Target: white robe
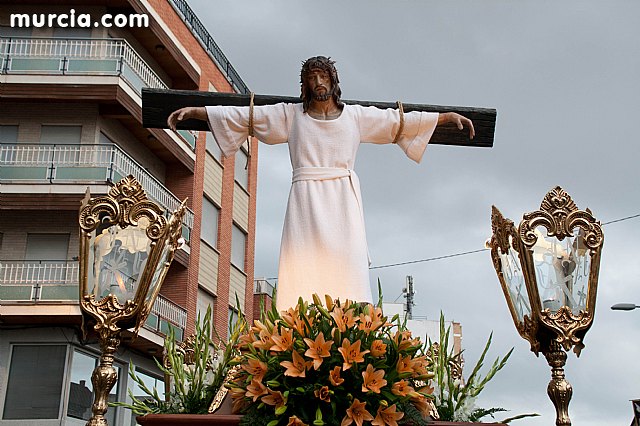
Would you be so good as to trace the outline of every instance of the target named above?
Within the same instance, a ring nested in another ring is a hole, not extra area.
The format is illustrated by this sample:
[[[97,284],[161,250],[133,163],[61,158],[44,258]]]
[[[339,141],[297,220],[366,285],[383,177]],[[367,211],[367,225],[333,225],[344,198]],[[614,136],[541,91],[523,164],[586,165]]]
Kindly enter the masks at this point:
[[[369,280],[369,260],[359,182],[353,169],[357,150],[361,142],[383,144],[392,142],[399,126],[398,110],[346,105],[338,118],[330,120],[317,120],[302,111],[302,104],[277,104],[254,107],[254,131],[257,138],[268,145],[288,142],[293,175],[281,242],[276,303],[279,311],[294,306],[300,296],[309,301],[314,293],[363,302],[372,302],[372,295]],[[232,156],[248,137],[249,107],[223,107],[206,107],[210,128],[224,156]],[[420,161],[437,123],[438,113],[405,112],[405,125],[397,145],[414,161]]]

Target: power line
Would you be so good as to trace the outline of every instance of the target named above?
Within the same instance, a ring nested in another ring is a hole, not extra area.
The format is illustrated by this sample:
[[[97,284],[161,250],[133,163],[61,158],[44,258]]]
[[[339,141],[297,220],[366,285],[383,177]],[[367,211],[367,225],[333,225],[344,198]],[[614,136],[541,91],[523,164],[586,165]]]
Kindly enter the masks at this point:
[[[606,225],[619,222],[625,221],[631,219],[640,217],[640,214],[635,214],[637,215],[634,215],[626,217],[619,219],[613,220],[606,222],[602,223],[603,226]]]
[[[427,262],[472,254],[489,250],[488,248],[470,251],[457,253],[446,255],[423,259],[390,264],[371,267],[369,268],[370,270],[377,269],[406,265],[410,264]],[[633,215],[617,219],[602,223],[602,226],[617,223],[636,218],[640,217],[640,214]]]
[[[431,261],[460,256],[481,252],[489,250],[485,248],[486,249],[482,249],[464,252],[446,255],[435,257],[417,260],[403,262],[372,267],[368,268],[371,270],[404,265],[418,263]]]
[[[488,251],[489,249],[485,248],[481,249],[451,254],[416,260],[395,263],[377,266],[369,267],[369,270],[379,269],[405,265],[418,263],[422,263],[432,261],[439,260],[473,254],[481,252]],[[605,222],[602,223],[602,226],[621,222],[632,219],[639,218],[640,214],[637,214],[621,218]],[[266,278],[269,280],[274,280],[278,278]]]

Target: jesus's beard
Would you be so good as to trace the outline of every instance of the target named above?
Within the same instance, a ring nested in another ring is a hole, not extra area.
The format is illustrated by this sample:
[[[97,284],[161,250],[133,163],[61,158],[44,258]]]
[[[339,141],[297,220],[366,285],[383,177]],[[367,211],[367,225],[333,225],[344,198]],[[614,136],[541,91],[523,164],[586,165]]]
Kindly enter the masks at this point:
[[[313,94],[313,99],[316,101],[326,101],[330,99],[333,95],[334,92],[332,87],[332,89],[328,91],[326,91],[322,94],[315,92]]]

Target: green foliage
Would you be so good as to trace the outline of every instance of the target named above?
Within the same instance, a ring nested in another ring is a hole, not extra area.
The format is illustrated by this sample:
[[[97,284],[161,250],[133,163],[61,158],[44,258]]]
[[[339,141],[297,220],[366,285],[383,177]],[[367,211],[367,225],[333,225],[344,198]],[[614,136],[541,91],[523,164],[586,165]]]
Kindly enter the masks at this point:
[[[246,330],[246,323],[242,315],[230,331],[229,339],[226,344],[214,345],[212,338],[211,311],[209,306],[203,320],[198,316],[195,333],[190,341],[193,351],[182,349],[176,341],[174,331],[170,329],[164,343],[167,367],[156,360],[158,367],[170,381],[171,389],[168,396],[161,397],[155,388],[151,390],[146,386],[141,378],[136,375],[134,365],[130,367],[129,376],[147,396],[140,398],[133,395],[131,389],[127,390],[133,403],[117,402],[111,404],[113,406],[120,406],[130,409],[137,415],[143,415],[152,413],[173,414],[202,414],[206,413],[213,398],[222,385],[224,379],[229,369],[229,361],[238,354],[235,347],[241,334]]]
[[[492,332],[489,337],[480,357],[466,381],[462,379],[462,352],[455,353],[453,348],[449,349],[450,327],[445,328],[445,321],[444,316],[441,312],[440,321],[440,338],[436,345],[429,339],[429,345],[431,349],[428,353],[435,376],[433,380],[435,403],[440,419],[444,421],[465,421],[476,422],[489,415],[493,418],[495,413],[508,410],[497,407],[487,409],[477,407],[475,403],[478,396],[489,382],[506,364],[512,352],[513,348],[503,357],[496,358],[483,378],[480,372],[492,341]],[[508,419],[504,422],[521,418],[538,416],[538,414],[524,414]],[[454,371],[459,367],[459,371]]]

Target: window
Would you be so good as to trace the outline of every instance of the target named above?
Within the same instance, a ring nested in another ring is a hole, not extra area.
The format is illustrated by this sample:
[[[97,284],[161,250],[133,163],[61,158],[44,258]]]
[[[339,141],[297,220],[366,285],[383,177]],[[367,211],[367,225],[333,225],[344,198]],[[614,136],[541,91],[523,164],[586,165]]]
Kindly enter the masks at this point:
[[[18,139],[18,125],[0,125],[0,143],[17,143]]]
[[[92,372],[98,364],[99,356],[87,354],[78,350],[74,350],[71,368],[71,376],[69,388],[69,398],[66,415],[69,417],[84,420],[89,420],[92,414],[93,394],[93,386],[91,380]],[[116,412],[116,407],[110,407],[105,416],[109,425],[115,424]],[[119,385],[117,381],[111,390],[108,399],[109,402],[115,402],[117,398]],[[119,367],[114,365],[117,372],[119,378],[121,373]]]
[[[198,291],[197,306],[197,311],[196,318],[200,317],[201,320],[203,320],[206,314],[208,307],[211,307],[212,313],[212,319],[213,317],[213,313],[215,301],[215,297],[210,294],[199,287]]]
[[[202,226],[201,239],[213,248],[217,248],[217,244],[218,228],[220,209],[211,202],[207,198],[203,198]]]
[[[212,133],[210,132],[206,132],[206,150],[215,158],[219,160],[221,159],[222,155],[222,153]]]
[[[235,309],[230,307],[229,310],[229,322],[228,320],[230,330],[233,330],[238,320],[238,313]],[[235,300],[234,298],[234,302],[235,304]],[[243,302],[242,300],[241,303]]]
[[[41,133],[40,142],[44,144],[80,144],[81,140],[81,136],[82,126],[50,125],[41,125]]]
[[[68,27],[54,27],[53,32],[53,37],[58,38],[91,38],[92,28]]]
[[[232,247],[231,260],[234,265],[243,272],[245,269],[245,253],[247,236],[245,232],[236,225],[234,223],[232,231]]]
[[[248,189],[248,155],[243,146],[237,152],[235,156],[235,171],[234,175],[235,179],[244,189]]]
[[[99,140],[99,144],[106,145],[113,145],[114,143],[105,133],[101,132],[100,131]]]
[[[16,38],[31,37],[32,35],[32,27],[15,27],[0,25],[0,37],[12,37]]]
[[[66,261],[68,253],[68,249],[70,234],[49,234],[29,233],[27,236],[27,243],[25,260],[30,261]]]
[[[3,419],[59,419],[60,405],[65,367],[66,345],[17,345],[13,347],[4,409]]]
[[[155,388],[160,396],[164,393],[164,381],[140,370],[136,368],[135,374],[140,378],[148,389],[152,391]],[[132,388],[127,389],[132,392],[135,397],[141,400],[152,398],[143,391],[137,383],[132,382]],[[137,423],[136,418],[137,414],[131,413],[131,425],[136,425]],[[107,424],[112,425],[116,423],[111,421]],[[112,406],[109,410],[113,410]]]

